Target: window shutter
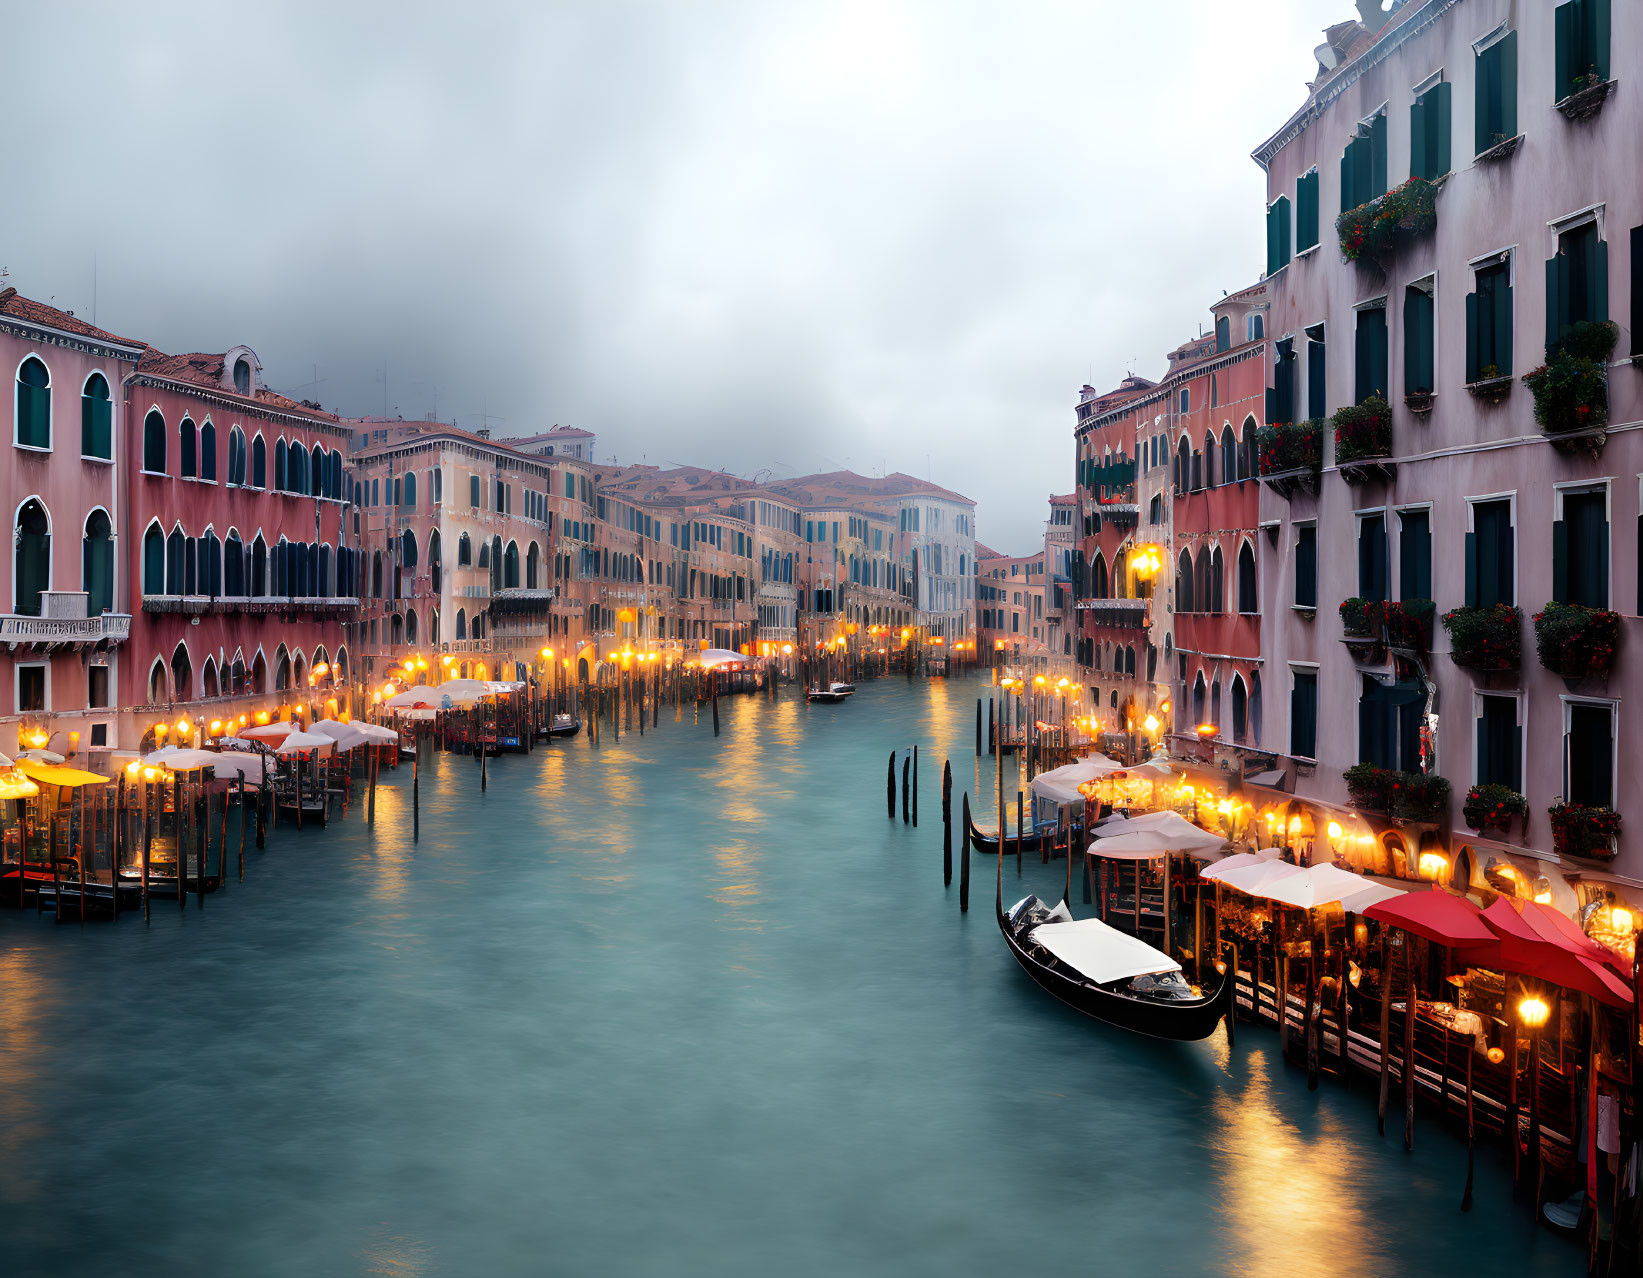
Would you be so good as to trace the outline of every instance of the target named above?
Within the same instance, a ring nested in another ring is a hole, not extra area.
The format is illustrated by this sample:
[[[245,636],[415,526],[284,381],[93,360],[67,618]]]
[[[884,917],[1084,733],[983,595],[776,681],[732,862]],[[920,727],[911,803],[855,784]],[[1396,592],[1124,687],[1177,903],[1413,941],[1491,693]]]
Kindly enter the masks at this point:
[[[1632,353],[1643,353],[1643,226],[1633,227],[1630,233],[1631,288],[1630,292],[1631,302],[1630,316],[1632,333]]]
[[[1598,541],[1592,569],[1595,575],[1593,598],[1596,607],[1608,609],[1609,603],[1610,535],[1609,525],[1606,519],[1598,523]]]
[[[1593,61],[1598,73],[1606,80],[1610,74],[1610,55],[1611,33],[1610,12],[1611,0],[1585,0],[1586,19],[1590,27],[1591,35],[1590,47]]]
[[[1314,420],[1327,416],[1326,347],[1325,342],[1311,341],[1308,345],[1308,418]]]
[[[1428,104],[1424,95],[1412,103],[1410,110],[1410,130],[1411,150],[1410,177],[1429,178],[1434,175],[1429,171],[1428,141],[1427,126]]]
[[[1434,178],[1439,177],[1451,170],[1451,84],[1443,80],[1428,93],[1428,125],[1430,136],[1427,148],[1428,165]]]
[[[1478,294],[1470,293],[1465,298],[1465,376],[1468,383],[1479,381],[1480,360],[1479,355]]]
[[[1562,333],[1567,304],[1567,282],[1566,257],[1560,252],[1545,261],[1546,309],[1546,345],[1550,348]]]
[[[1382,398],[1389,398],[1389,337],[1387,311],[1383,309],[1371,313],[1376,317],[1371,322],[1370,336],[1371,342],[1371,392],[1379,394]]]
[[[1352,167],[1354,142],[1349,144],[1342,158],[1340,167],[1341,173],[1340,187],[1341,191],[1341,212],[1345,213],[1356,206],[1353,196]]]
[[[1370,126],[1370,198],[1377,198],[1386,192],[1388,183],[1387,132],[1387,117],[1384,112],[1375,117]]]
[[[1489,149],[1492,144],[1492,124],[1498,99],[1498,83],[1496,73],[1496,57],[1492,49],[1479,54],[1475,59],[1474,74],[1474,139],[1475,153],[1480,154]]]
[[[1607,242],[1594,237],[1591,242],[1591,258],[1588,280],[1593,320],[1607,321],[1609,317],[1608,278],[1608,261]]]
[[[1479,566],[1477,532],[1468,532],[1465,536],[1464,558],[1465,572],[1465,605],[1469,607],[1479,606]],[[1640,531],[1640,541],[1643,541],[1643,531]]]
[[[1266,218],[1267,262],[1267,275],[1273,274],[1278,269],[1277,255],[1276,204],[1268,206]]]
[[[1287,265],[1291,258],[1291,214],[1290,203],[1287,197],[1280,197],[1277,203],[1279,251],[1280,266]]]
[[[1494,775],[1491,761],[1488,733],[1488,719],[1487,712],[1482,712],[1475,721],[1475,747],[1474,772],[1479,785],[1494,783],[1500,779]]]
[[[1500,114],[1501,130],[1509,139],[1518,135],[1517,115],[1518,79],[1517,31],[1510,31],[1499,43],[1499,65],[1498,69],[1501,110]]]
[[[1554,101],[1560,101],[1572,93],[1572,80],[1575,74],[1576,40],[1575,17],[1580,0],[1573,0],[1554,9],[1555,51],[1555,78]]]
[[[1362,403],[1367,396],[1370,382],[1370,352],[1366,321],[1368,312],[1359,312],[1354,337],[1354,403]]]
[[[1493,360],[1497,365],[1502,376],[1511,376],[1513,369],[1513,291],[1506,272],[1503,268],[1497,275],[1491,293],[1493,312]]]
[[[1512,525],[1503,520],[1497,540],[1497,555],[1494,570],[1496,580],[1494,601],[1515,604],[1515,591],[1513,585],[1513,570],[1515,562],[1515,537]]]
[[[1553,599],[1559,602],[1568,602],[1568,541],[1566,520],[1555,520],[1552,526],[1553,579]]]

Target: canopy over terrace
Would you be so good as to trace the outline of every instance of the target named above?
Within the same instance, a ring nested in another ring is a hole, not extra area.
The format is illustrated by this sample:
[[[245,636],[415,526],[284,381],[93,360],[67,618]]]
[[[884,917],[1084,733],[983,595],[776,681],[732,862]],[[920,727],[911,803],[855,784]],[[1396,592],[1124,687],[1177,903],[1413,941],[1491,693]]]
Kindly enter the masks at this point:
[[[1069,764],[1041,773],[1032,780],[1031,789],[1035,797],[1062,806],[1081,804],[1086,800],[1079,787],[1122,769],[1122,765],[1100,754],[1093,754]]]
[[[36,781],[46,784],[68,788],[77,788],[82,786],[107,784],[111,778],[97,774],[61,765],[50,764],[27,758],[20,758],[16,764],[17,769]]]
[[[705,670],[712,671],[720,669],[737,670],[746,668],[750,669],[759,664],[758,658],[724,649],[705,649],[688,659],[686,664],[698,664]]]

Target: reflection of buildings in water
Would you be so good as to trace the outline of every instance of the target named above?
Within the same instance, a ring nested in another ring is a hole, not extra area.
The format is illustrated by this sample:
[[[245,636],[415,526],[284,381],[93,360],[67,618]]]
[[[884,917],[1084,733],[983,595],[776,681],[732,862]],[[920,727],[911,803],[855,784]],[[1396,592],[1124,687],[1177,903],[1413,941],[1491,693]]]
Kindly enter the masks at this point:
[[[1375,1181],[1363,1166],[1356,1146],[1335,1120],[1319,1113],[1317,1131],[1308,1138],[1290,1121],[1274,1094],[1267,1054],[1247,1051],[1241,1056],[1245,1078],[1241,1088],[1231,1078],[1214,1115],[1214,1153],[1227,1254],[1223,1257],[1222,1272],[1254,1278],[1277,1273],[1386,1272],[1389,1258],[1374,1251],[1371,1240],[1378,1236],[1356,1188]]]
[[[42,987],[40,972],[31,955],[14,948],[10,953],[0,952],[0,1045],[0,1094],[4,1095],[5,1120],[0,1123],[0,1169],[0,1203],[22,1203],[34,1199],[39,1187],[29,1176],[27,1153],[48,1138],[32,1098],[45,1073],[44,1045],[37,1017],[57,1000],[56,991]]]

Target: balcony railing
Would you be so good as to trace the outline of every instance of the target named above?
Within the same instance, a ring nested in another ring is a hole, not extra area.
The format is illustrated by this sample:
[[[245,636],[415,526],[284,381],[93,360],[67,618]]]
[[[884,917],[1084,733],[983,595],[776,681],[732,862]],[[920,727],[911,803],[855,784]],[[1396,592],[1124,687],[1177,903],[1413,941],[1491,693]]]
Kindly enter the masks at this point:
[[[0,614],[0,642],[12,647],[23,644],[44,648],[67,646],[90,648],[111,646],[125,642],[130,636],[131,614],[107,612],[95,617],[87,617],[88,594],[84,592],[43,591],[40,616],[13,614]]]
[[[1146,624],[1148,600],[1129,598],[1112,599],[1081,599],[1077,605],[1078,610],[1090,614],[1095,624],[1123,628],[1144,628]]]
[[[341,614],[358,611],[361,600],[356,597],[296,597],[271,595],[257,596],[215,596],[145,595],[142,601],[142,610],[147,614],[174,614],[197,615],[237,613],[276,613],[299,612]]]

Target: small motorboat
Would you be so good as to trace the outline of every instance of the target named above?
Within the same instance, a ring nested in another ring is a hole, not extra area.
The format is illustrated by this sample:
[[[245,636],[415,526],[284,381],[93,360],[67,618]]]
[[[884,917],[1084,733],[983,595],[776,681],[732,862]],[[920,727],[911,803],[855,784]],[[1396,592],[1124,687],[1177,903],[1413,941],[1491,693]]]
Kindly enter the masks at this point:
[[[854,694],[857,689],[853,683],[843,682],[834,682],[830,684],[830,689],[835,692],[840,692],[846,695]]]
[[[855,689],[853,685],[840,683],[831,683],[826,688],[812,687],[807,689],[807,699],[812,702],[834,704],[842,702],[849,698],[854,693]]]
[[[1135,1032],[1173,1041],[1194,1041],[1209,1037],[1222,1017],[1231,1012],[1232,975],[1226,973],[1214,993],[1206,993],[1185,981],[1178,963],[1150,945],[1095,918],[1074,920],[1064,900],[1052,909],[1030,895],[1005,912],[999,895],[995,909],[1002,934],[1022,969],[1043,989],[1083,1014]]]
[[[549,737],[565,737],[577,735],[581,726],[579,718],[567,713],[554,714],[544,734]]]

